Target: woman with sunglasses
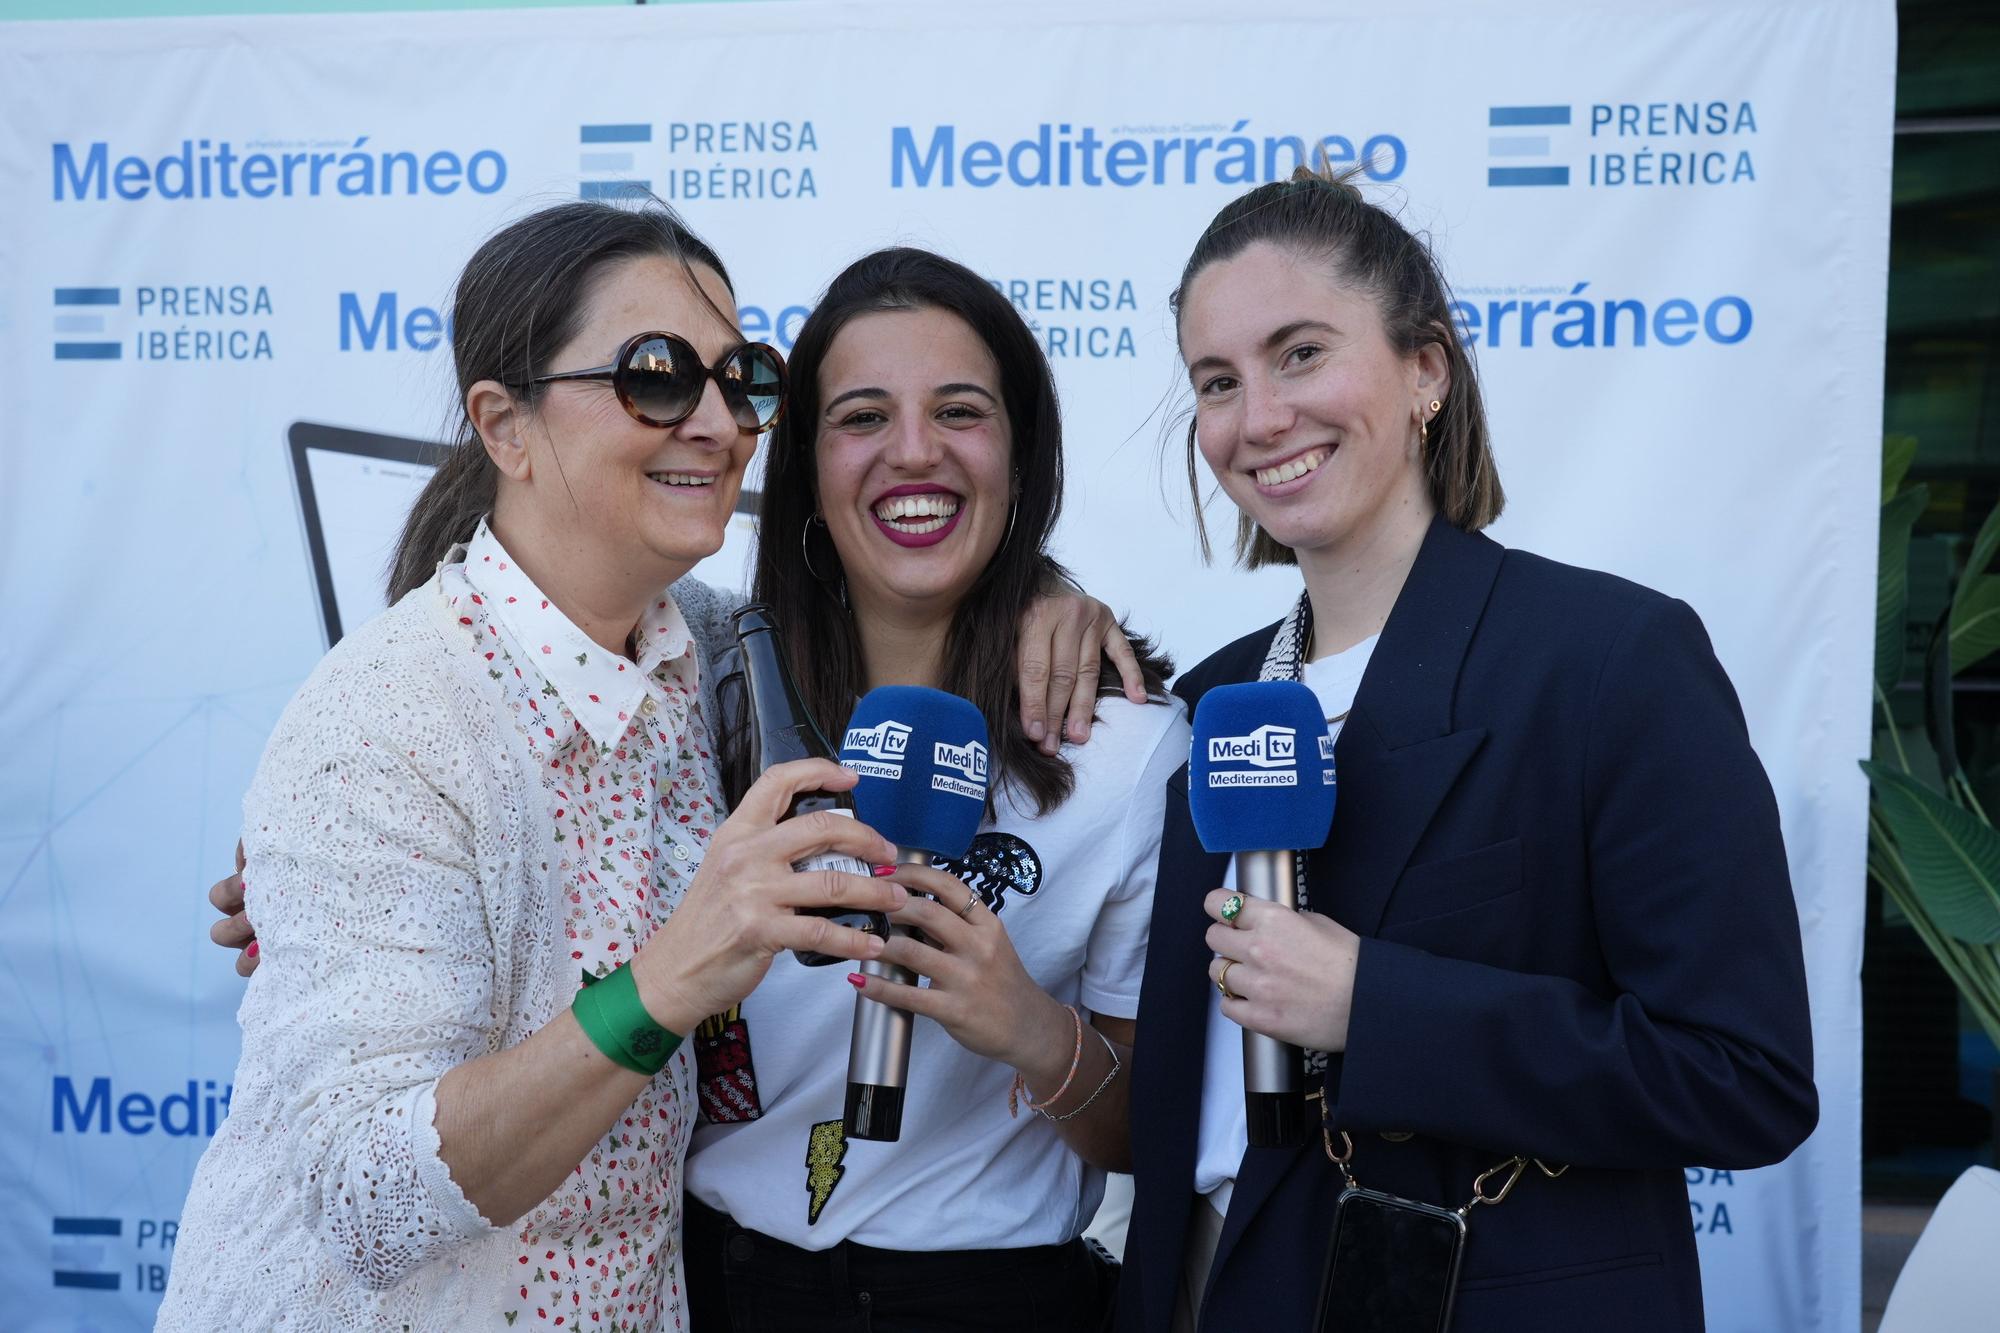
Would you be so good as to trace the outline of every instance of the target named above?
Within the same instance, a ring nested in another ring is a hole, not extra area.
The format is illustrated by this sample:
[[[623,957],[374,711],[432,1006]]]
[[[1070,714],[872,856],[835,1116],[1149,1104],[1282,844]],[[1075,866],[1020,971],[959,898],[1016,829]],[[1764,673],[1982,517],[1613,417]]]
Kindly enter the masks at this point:
[[[793,866],[829,854],[886,864],[895,850],[854,820],[781,820],[796,792],[850,787],[853,775],[827,762],[782,765],[761,777],[722,820],[706,701],[722,604],[683,574],[720,545],[751,450],[782,409],[785,372],[774,350],[742,342],[722,262],[661,205],[635,210],[582,201],[545,210],[501,230],[472,257],[457,288],[452,345],[463,411],[459,440],[411,512],[392,576],[395,605],[329,653],[284,713],[246,800],[245,873],[263,955],[240,1014],[245,1036],[230,1117],[198,1167],[160,1328],[684,1327],[680,1167],[695,1109],[692,1064],[679,1038],[742,999],[788,948],[872,959],[881,941],[795,908],[893,908],[907,897],[893,882]]]
[[[1178,706],[1103,697],[1091,742],[1050,753],[1025,730],[1010,702],[1017,619],[1039,588],[1061,574],[1046,551],[1063,495],[1061,429],[1052,375],[1035,337],[1013,305],[970,269],[919,249],[891,249],[862,257],[832,280],[793,345],[790,406],[769,447],[761,505],[755,594],[784,628],[790,669],[821,726],[839,736],[858,697],[877,685],[918,684],[954,692],[980,706],[991,733],[990,812],[963,860],[897,869],[912,898],[894,917],[919,935],[893,938],[882,956],[926,979],[921,987],[850,974],[865,999],[916,1013],[907,1102],[895,1142],[848,1140],[842,1120],[853,1005],[827,993],[827,972],[780,961],[736,1015],[748,1064],[730,1064],[731,1096],[705,1096],[688,1166],[688,1280],[698,1329],[847,1333],[1061,1333],[1098,1328],[1108,1312],[1111,1279],[1079,1239],[1103,1193],[1105,1170],[1127,1170],[1128,1068],[1167,776],[1185,760],[1188,730]],[[739,788],[747,749],[736,732],[724,736],[725,768]],[[1157,693],[1170,667],[1146,651],[1147,681]]]
[[[852,784],[833,763],[788,764],[763,775],[724,822],[714,800],[712,742],[696,701],[707,671],[684,608],[663,590],[720,545],[751,450],[782,404],[782,363],[771,349],[742,343],[722,262],[667,212],[576,203],[545,210],[503,229],[471,258],[457,290],[453,339],[464,439],[413,512],[398,568],[432,563],[424,583],[330,652],[283,714],[246,801],[247,879],[265,953],[241,1012],[245,1035],[230,1117],[201,1159],[160,1328],[683,1328],[679,1166],[694,1112],[692,1073],[677,1036],[744,997],[787,947],[870,959],[882,942],[794,908],[900,905],[904,889],[864,875],[794,873],[793,864],[831,852],[881,864],[894,850],[854,820],[780,820],[794,792]],[[617,362],[642,368],[615,397],[573,382],[645,329],[657,330]],[[706,369],[690,402],[677,400],[651,366],[692,355]],[[450,530],[468,495],[485,496],[491,512],[468,533]]]

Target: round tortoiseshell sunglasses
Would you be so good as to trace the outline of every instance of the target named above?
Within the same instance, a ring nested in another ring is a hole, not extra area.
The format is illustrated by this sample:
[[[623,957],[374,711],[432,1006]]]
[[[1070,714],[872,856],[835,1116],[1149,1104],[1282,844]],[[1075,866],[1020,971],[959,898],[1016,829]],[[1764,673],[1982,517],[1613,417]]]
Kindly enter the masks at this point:
[[[609,381],[621,405],[635,420],[662,429],[681,423],[697,409],[708,380],[713,379],[741,433],[758,434],[771,429],[781,413],[786,391],[786,370],[782,355],[770,345],[750,341],[729,350],[713,366],[704,364],[693,346],[678,335],[658,330],[639,333],[624,341],[613,364],[540,376],[525,383],[538,384],[575,380]]]

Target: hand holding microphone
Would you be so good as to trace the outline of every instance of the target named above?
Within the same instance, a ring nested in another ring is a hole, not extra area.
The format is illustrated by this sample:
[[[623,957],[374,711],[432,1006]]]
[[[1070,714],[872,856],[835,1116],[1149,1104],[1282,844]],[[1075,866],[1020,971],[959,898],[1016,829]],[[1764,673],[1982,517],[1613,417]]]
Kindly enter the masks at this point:
[[[916,686],[887,686],[871,690],[854,709],[842,748],[841,762],[860,776],[853,794],[857,817],[897,845],[898,880],[910,887],[938,895],[938,903],[912,902],[921,911],[897,918],[882,956],[861,965],[863,994],[856,997],[845,1118],[846,1134],[857,1139],[899,1139],[915,1011],[930,1012],[910,964],[916,961],[928,972],[938,949],[911,938],[911,926],[934,928],[940,941],[958,940],[966,928],[965,916],[986,911],[960,882],[930,868],[932,856],[963,857],[984,815],[988,770],[987,731],[984,718],[969,701],[940,691]]]
[[[1219,923],[1208,930],[1207,942],[1217,955],[1209,975],[1223,996],[1223,1014],[1242,1025],[1248,1137],[1252,1146],[1281,1147],[1299,1143],[1306,1131],[1302,1044],[1332,1050],[1344,1045],[1358,943],[1352,932],[1323,917],[1297,912],[1297,854],[1324,844],[1336,806],[1332,746],[1318,701],[1309,689],[1291,681],[1220,686],[1203,694],[1194,716],[1188,784],[1191,816],[1205,850],[1234,854],[1236,891],[1210,893],[1204,907]]]
[[[1347,1044],[1359,940],[1355,933],[1330,918],[1247,897],[1233,923],[1224,918],[1234,893],[1216,889],[1204,901],[1204,911],[1217,923],[1208,929],[1205,941],[1216,954],[1207,971],[1211,983],[1226,983],[1234,999],[1224,998],[1223,1014],[1247,1030],[1299,1047],[1339,1053]]]

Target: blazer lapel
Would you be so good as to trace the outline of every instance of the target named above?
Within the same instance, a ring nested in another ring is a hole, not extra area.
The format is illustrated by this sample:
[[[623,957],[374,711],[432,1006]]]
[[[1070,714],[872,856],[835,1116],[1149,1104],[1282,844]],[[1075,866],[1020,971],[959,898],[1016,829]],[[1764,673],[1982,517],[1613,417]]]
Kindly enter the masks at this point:
[[[1482,535],[1462,533],[1440,517],[1434,521],[1359,685],[1353,710],[1335,747],[1339,799],[1330,841],[1307,862],[1314,907],[1364,936],[1377,931],[1396,881],[1421,835],[1486,735],[1482,728],[1455,729],[1452,711],[1460,672],[1501,564],[1504,549]]]
[[[1312,908],[1364,936],[1373,936],[1379,928],[1395,884],[1419,840],[1461,772],[1485,739],[1485,729],[1471,728],[1393,748],[1357,707],[1335,748],[1340,790],[1333,831],[1327,845],[1308,856],[1307,875]]]

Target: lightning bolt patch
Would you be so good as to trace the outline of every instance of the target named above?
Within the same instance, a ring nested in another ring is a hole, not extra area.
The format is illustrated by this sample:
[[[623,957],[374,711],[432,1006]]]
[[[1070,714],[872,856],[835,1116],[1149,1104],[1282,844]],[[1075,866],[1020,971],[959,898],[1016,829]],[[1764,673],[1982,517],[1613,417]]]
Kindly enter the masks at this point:
[[[807,1169],[808,1225],[815,1224],[834,1189],[845,1174],[843,1163],[848,1147],[845,1137],[843,1121],[837,1119],[814,1124],[810,1130],[805,1159]]]

